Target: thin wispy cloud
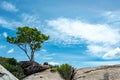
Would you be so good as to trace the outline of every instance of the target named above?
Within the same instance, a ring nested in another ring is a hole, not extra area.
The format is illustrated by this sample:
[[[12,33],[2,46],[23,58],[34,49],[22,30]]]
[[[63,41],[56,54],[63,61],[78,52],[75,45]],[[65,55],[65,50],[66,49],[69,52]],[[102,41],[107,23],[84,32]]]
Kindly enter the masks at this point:
[[[1,26],[6,28],[9,29],[15,30],[18,26],[19,24],[19,26],[22,25],[20,22],[9,19],[6,19],[2,17],[0,17],[0,24]]]
[[[40,25],[41,23],[39,16],[32,14],[22,13],[21,16],[20,16],[22,21],[21,22],[22,24],[27,25],[33,27],[38,27],[42,25]]]
[[[17,12],[18,10],[15,5],[14,5],[11,3],[5,1],[1,3],[1,8],[7,11],[12,12]]]
[[[3,36],[6,38],[8,36],[7,32],[3,32]]]
[[[6,48],[6,46],[4,45],[0,45],[0,49]]]
[[[47,53],[47,51],[48,50],[44,49],[39,50],[44,53]]]
[[[109,24],[110,25],[115,27],[113,28],[119,28],[120,22],[120,15],[119,17],[120,11],[105,11],[107,12],[103,12],[102,15],[105,19],[105,23]]]
[[[42,28],[41,23],[41,22],[38,16],[34,15],[26,14],[27,13],[23,13],[18,17],[20,17],[20,21],[9,19],[5,19],[5,18],[0,16],[0,25],[2,25],[2,27],[6,27],[4,28],[15,30],[18,26],[22,27],[25,26],[29,26],[34,28],[38,28],[38,30],[41,26]]]
[[[10,54],[8,53],[13,53],[14,51],[13,47],[12,49],[8,50],[9,51],[6,53]]]

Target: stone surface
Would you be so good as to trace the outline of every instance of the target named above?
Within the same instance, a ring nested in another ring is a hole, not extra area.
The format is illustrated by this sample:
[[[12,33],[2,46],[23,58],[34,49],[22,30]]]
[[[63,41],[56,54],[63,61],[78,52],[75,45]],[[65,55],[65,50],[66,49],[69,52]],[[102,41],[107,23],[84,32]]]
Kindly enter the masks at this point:
[[[111,66],[102,66],[94,68],[83,68],[76,70],[76,73],[74,77],[74,80],[120,80],[120,65],[115,65]]]
[[[2,66],[0,64],[0,80],[19,80],[14,76]]]
[[[23,79],[24,80],[64,80],[60,75],[58,72],[52,72],[54,73],[50,72],[50,69],[49,69],[45,70],[45,71],[33,74]]]
[[[44,65],[49,65],[48,62],[44,62],[43,66]]]
[[[19,64],[22,68],[25,74],[28,75],[32,74],[43,71],[44,70],[49,69],[49,65],[40,65],[40,64],[36,62],[22,61],[20,62],[19,63]]]

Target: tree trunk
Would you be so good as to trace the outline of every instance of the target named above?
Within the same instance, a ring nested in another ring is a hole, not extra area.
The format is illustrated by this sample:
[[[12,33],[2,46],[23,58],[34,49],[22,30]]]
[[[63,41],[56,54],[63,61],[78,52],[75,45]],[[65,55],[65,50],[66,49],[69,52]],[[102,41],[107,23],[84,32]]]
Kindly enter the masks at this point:
[[[31,52],[31,57],[30,62],[34,62],[34,51]]]

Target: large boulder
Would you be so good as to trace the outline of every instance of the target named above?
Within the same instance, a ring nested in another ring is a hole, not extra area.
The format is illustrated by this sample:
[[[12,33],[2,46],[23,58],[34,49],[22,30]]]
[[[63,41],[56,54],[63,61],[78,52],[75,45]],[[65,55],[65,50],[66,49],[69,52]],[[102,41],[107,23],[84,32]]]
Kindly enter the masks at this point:
[[[22,68],[25,74],[28,75],[32,74],[43,71],[49,68],[50,67],[46,65],[42,65],[36,62],[25,61],[21,61],[20,63],[19,61],[19,64]]]
[[[102,66],[94,68],[83,68],[76,70],[76,73],[74,77],[74,80],[120,80],[120,65],[113,65],[109,66]]]

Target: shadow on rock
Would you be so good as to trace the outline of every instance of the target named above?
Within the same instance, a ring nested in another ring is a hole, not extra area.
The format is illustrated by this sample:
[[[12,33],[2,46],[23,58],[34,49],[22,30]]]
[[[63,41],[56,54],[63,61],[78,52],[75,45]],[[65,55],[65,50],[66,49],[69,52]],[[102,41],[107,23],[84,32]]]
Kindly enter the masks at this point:
[[[50,68],[49,65],[42,65],[36,62],[25,61],[21,61],[20,63],[19,61],[19,64],[22,68],[26,76],[27,75],[34,74],[35,73],[43,71]]]

